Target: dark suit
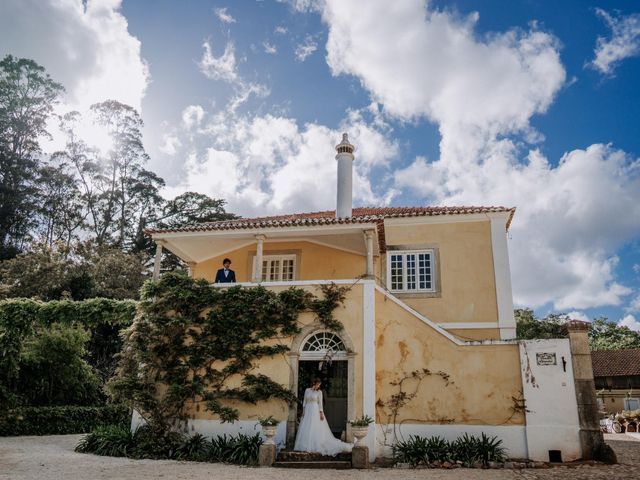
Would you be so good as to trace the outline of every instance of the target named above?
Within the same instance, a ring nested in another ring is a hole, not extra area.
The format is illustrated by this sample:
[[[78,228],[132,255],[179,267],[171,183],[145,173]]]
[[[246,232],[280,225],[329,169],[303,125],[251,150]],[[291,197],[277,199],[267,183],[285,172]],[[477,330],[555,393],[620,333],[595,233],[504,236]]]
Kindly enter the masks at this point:
[[[214,283],[235,283],[236,281],[235,273],[234,271],[229,269],[227,274],[225,277],[224,268],[222,268],[217,271]]]

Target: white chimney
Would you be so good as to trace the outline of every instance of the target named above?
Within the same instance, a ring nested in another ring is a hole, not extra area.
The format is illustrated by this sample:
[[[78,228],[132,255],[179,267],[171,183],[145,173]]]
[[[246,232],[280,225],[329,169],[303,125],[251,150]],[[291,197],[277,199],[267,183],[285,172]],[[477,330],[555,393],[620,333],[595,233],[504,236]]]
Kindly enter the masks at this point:
[[[353,154],[355,147],[349,143],[347,133],[344,133],[342,140],[335,148],[337,152],[336,158],[337,162],[337,195],[336,218],[352,217],[352,165],[354,158]]]

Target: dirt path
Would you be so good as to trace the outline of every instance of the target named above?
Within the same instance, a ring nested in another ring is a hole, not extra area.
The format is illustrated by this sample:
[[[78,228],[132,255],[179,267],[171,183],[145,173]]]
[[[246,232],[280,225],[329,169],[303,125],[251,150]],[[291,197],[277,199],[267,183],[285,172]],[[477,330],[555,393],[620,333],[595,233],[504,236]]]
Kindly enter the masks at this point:
[[[215,479],[246,480],[306,480],[365,479],[369,480],[418,479],[475,480],[530,479],[569,479],[592,480],[622,478],[627,480],[640,479],[640,442],[630,438],[609,441],[618,454],[621,464],[607,467],[556,468],[544,470],[525,470],[521,471],[461,469],[453,470],[416,470],[382,469],[366,471],[320,471],[247,468],[226,465],[168,461],[140,460],[106,457],[75,453],[73,449],[81,435],[66,435],[64,436],[22,437],[0,438],[0,480],[132,480],[161,479],[210,480]]]

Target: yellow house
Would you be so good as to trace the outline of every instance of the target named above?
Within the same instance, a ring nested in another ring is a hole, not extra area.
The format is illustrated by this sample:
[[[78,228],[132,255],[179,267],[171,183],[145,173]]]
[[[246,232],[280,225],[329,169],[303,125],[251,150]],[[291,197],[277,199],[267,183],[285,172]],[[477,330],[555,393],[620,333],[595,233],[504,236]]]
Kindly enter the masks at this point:
[[[548,460],[550,450],[559,450],[566,461],[583,456],[569,340],[517,342],[515,333],[507,241],[507,233],[516,209],[501,207],[475,207],[351,208],[351,173],[354,149],[345,134],[337,149],[338,177],[337,210],[207,223],[149,232],[158,246],[154,275],[159,275],[162,250],[167,249],[189,264],[191,276],[213,281],[225,257],[231,259],[237,282],[249,288],[258,284],[277,291],[294,285],[316,292],[322,284],[334,283],[351,286],[344,305],[335,314],[345,327],[341,332],[328,331],[303,315],[301,334],[285,340],[290,348],[288,359],[273,358],[255,368],[296,391],[302,392],[311,375],[324,378],[327,417],[334,434],[351,436],[347,421],[366,414],[375,420],[366,439],[371,459],[388,455],[394,442],[412,435],[439,435],[452,439],[463,433],[496,435],[503,440],[511,457]],[[291,444],[296,432],[298,408],[276,403],[241,407],[242,419],[231,426],[204,412],[194,412],[192,428],[206,434],[256,429],[256,417],[271,414],[282,420],[276,439],[281,445]],[[212,284],[212,288],[225,288],[230,284]]]

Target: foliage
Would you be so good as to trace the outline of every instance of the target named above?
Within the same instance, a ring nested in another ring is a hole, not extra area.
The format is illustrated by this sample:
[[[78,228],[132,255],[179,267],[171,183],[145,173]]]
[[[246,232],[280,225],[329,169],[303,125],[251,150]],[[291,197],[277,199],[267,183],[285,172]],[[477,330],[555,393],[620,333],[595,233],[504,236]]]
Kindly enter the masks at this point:
[[[454,441],[449,442],[438,436],[429,437],[411,436],[408,440],[396,442],[393,447],[394,460],[399,463],[407,463],[414,467],[421,465],[429,465],[435,462],[460,462],[466,466],[471,466],[477,462],[486,465],[490,462],[502,462],[506,460],[506,450],[502,445],[502,441],[496,437],[489,437],[483,432],[480,437],[465,434]]]
[[[262,442],[258,433],[252,436],[241,434],[235,436],[219,436],[209,440],[201,434],[196,434],[190,437],[184,436],[175,432],[170,432],[164,436],[157,436],[153,430],[146,426],[140,427],[132,434],[130,429],[118,426],[108,426],[97,428],[82,439],[75,449],[77,452],[120,457],[164,459],[171,459],[204,462],[221,462],[245,465],[256,465],[259,448]]]
[[[29,239],[31,230],[35,225],[35,217],[40,205],[37,186],[39,164],[38,155],[40,138],[47,135],[46,124],[63,89],[61,85],[53,81],[41,66],[31,60],[6,55],[0,62],[0,259],[12,257]]]
[[[100,382],[93,370],[83,358],[85,351],[85,344],[89,337],[85,330],[76,326],[55,324],[47,328],[39,327],[33,336],[26,341],[21,355],[19,375],[16,391],[26,405],[37,406],[74,405],[94,405],[103,400]]]
[[[276,426],[281,422],[275,418],[271,415],[265,418],[260,418],[259,421],[260,425],[264,427],[271,426]]]
[[[86,433],[99,426],[108,425],[117,425],[123,428],[127,428],[130,422],[131,414],[130,410],[125,406],[115,404],[95,407],[81,406],[31,407],[22,407],[10,410],[0,414],[0,436],[37,435],[69,434]]]
[[[119,457],[125,457],[131,450],[133,443],[133,435],[130,428],[126,426],[110,425],[97,427],[90,433],[82,438],[78,445],[76,446],[75,451],[81,453],[92,453],[96,455]]]
[[[349,421],[350,425],[353,427],[366,427],[375,421],[369,416],[368,415],[364,415],[354,420]]]
[[[332,315],[336,308],[343,303],[349,290],[349,287],[338,287],[334,283],[320,286],[324,298],[315,298],[310,300],[310,309],[317,315],[317,319],[326,327],[332,330],[339,331],[343,329],[343,325]]]
[[[550,315],[542,319],[538,319],[535,315],[532,309],[515,309],[514,314],[516,321],[516,334],[518,339],[542,339],[563,338],[567,336],[563,326],[568,318],[564,315]]]
[[[299,332],[297,321],[300,313],[319,303],[315,297],[301,289],[292,288],[276,293],[262,287],[248,288],[237,286],[226,289],[212,289],[205,280],[196,280],[177,274],[166,274],[157,282],[146,282],[135,322],[124,333],[125,343],[116,375],[108,384],[109,393],[117,401],[126,402],[142,414],[149,425],[160,432],[171,431],[180,422],[186,420],[189,409],[202,406],[225,422],[238,419],[238,410],[229,405],[229,400],[254,403],[274,398],[289,402],[295,398],[292,392],[264,375],[255,374],[251,372],[260,359],[288,352],[288,347],[277,340]]]
[[[636,332],[624,326],[620,326],[606,318],[602,317],[592,320],[588,334],[591,350],[611,350],[633,348],[640,348],[640,332]],[[564,314],[551,314],[542,319],[537,318],[532,309],[516,309],[514,313],[516,319],[518,339],[559,338],[567,337],[567,333],[564,325],[570,317]]]
[[[45,348],[38,347],[39,340],[33,337],[34,332],[44,333],[46,338],[52,339],[45,329],[53,325],[54,330],[60,330],[62,325],[81,328],[91,331],[91,336],[87,344],[86,354],[75,351],[75,358],[86,357],[90,365],[97,369],[97,373],[104,380],[111,375],[115,368],[114,354],[121,349],[120,329],[131,324],[135,313],[135,302],[104,299],[92,299],[79,302],[66,300],[46,302],[27,299],[0,300],[0,411],[25,401],[18,393],[21,378],[30,381],[20,372],[24,362],[28,363],[32,375],[36,358],[38,363],[44,370],[35,373],[42,381],[49,375],[46,365],[50,365],[52,375],[57,373],[58,365],[49,358],[49,353],[54,354],[57,350],[50,352]],[[57,356],[62,368],[69,360],[63,353]],[[34,352],[40,350],[39,354],[22,355],[26,345]]]
[[[589,342],[592,350],[610,350],[621,349],[640,348],[640,332],[633,331],[627,327],[618,325],[609,321],[605,318],[598,318],[591,323],[591,327],[589,331]]]
[[[137,298],[141,286],[145,278],[145,266],[142,256],[138,254],[126,253],[118,249],[97,246],[92,242],[83,242],[70,247],[60,243],[52,246],[45,244],[34,244],[31,249],[11,259],[0,263],[0,298],[24,297],[41,299],[46,301],[68,298],[79,300],[96,297],[114,298],[118,299]]]

